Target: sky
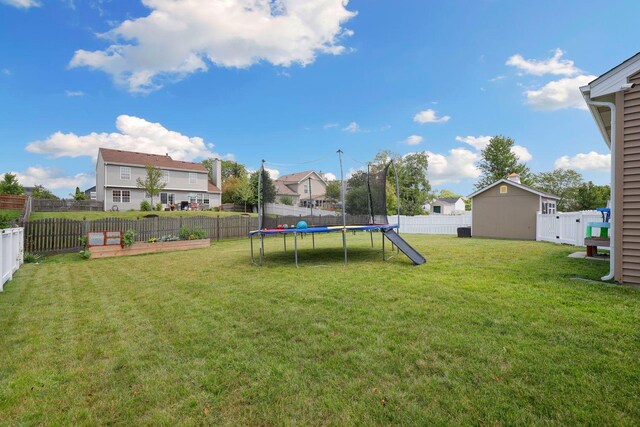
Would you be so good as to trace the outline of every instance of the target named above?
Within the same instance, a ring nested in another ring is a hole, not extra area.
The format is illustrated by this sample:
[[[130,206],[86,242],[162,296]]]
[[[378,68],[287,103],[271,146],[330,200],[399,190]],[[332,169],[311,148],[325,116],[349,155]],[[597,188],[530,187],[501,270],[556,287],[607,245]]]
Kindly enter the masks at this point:
[[[570,167],[597,184],[608,184],[610,154],[577,89],[638,52],[634,18],[640,11],[640,1],[609,1],[605,9],[596,1],[426,0],[137,0],[0,0],[0,172],[15,172],[23,185],[42,184],[61,196],[95,185],[95,160],[99,146],[171,155],[174,159],[199,161],[210,156],[236,160],[255,170],[263,159],[274,176],[310,169],[341,177],[337,149],[344,150],[344,175],[362,167],[382,149],[404,154],[423,150],[429,154],[428,178],[435,189],[447,189],[466,195],[473,191],[480,151],[494,134],[515,139],[514,153],[536,173]]]

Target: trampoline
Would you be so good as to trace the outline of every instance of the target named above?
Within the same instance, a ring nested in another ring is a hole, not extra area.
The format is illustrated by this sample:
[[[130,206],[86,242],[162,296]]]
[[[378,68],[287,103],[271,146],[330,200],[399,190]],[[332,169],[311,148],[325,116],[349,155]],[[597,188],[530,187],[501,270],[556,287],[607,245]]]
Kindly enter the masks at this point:
[[[313,225],[307,226],[306,222],[295,227],[288,228],[281,225],[269,227],[267,225],[277,220],[266,215],[262,182],[266,179],[263,159],[258,181],[258,200],[259,230],[249,231],[251,258],[251,262],[262,266],[264,257],[264,238],[268,236],[282,236],[285,255],[287,251],[287,236],[293,235],[295,267],[298,267],[298,236],[311,235],[313,247],[315,250],[315,234],[322,233],[341,233],[343,246],[345,267],[348,263],[347,232],[371,232],[371,244],[373,248],[373,232],[380,232],[382,236],[382,259],[385,260],[385,238],[390,240],[392,245],[409,257],[416,266],[425,263],[426,259],[395,232],[399,229],[400,211],[400,192],[397,174],[393,161],[383,164],[374,165],[368,164],[366,172],[361,171],[358,176],[349,179],[349,189],[345,184],[342,165],[342,151],[338,150],[340,161],[341,181],[342,225]],[[388,208],[386,195],[388,184],[387,174],[390,167],[393,167],[395,182],[397,223],[389,223],[387,212]],[[347,214],[364,216],[369,219],[367,224],[347,224]],[[259,255],[257,261],[254,253],[254,237],[259,238]]]

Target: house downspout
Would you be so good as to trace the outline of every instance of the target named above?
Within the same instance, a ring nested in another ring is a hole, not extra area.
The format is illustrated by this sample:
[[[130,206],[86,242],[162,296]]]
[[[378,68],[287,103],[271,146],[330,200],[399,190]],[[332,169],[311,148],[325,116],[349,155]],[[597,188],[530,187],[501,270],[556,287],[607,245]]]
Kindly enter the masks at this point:
[[[614,156],[616,144],[616,107],[615,103],[607,102],[593,101],[590,99],[590,95],[585,95],[584,97],[587,104],[595,106],[599,106],[608,107],[611,111],[611,124],[610,147],[612,155],[611,156],[610,185],[610,207],[611,211],[609,235],[610,241],[610,260],[609,273],[601,278],[601,280],[606,281],[613,279],[615,275],[615,222],[617,219],[615,213],[615,190],[616,176]]]

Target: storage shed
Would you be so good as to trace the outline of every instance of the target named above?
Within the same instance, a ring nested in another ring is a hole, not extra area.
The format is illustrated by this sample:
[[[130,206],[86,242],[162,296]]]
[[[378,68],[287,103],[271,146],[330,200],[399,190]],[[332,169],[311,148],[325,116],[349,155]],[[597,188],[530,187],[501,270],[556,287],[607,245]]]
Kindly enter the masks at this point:
[[[559,197],[520,183],[519,175],[512,174],[507,178],[503,179],[477,191],[469,196],[472,201],[472,236],[479,237],[525,240],[536,240],[536,213],[556,213],[556,205]]]

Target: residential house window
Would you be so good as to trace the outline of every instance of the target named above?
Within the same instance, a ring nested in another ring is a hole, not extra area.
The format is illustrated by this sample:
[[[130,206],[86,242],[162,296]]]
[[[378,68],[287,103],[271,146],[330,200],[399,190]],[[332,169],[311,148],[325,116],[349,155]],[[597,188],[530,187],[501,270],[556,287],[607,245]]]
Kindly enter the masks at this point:
[[[197,203],[198,197],[197,199],[197,194],[189,194],[188,199],[189,197],[189,203],[191,203],[192,204]]]
[[[209,194],[205,193],[206,194],[202,194],[202,203],[206,205],[209,205],[210,201],[209,196]]]
[[[168,202],[168,193],[160,193],[160,202],[163,204],[167,204]]]
[[[113,190],[113,202],[116,203],[120,203],[121,201],[122,191],[120,190]]]
[[[112,195],[112,199],[114,203],[129,203],[130,201],[130,191],[128,190],[113,190]]]
[[[131,178],[131,168],[129,167],[120,167],[120,179],[123,180],[130,180]]]
[[[552,202],[548,201],[550,202],[543,202],[542,205],[542,213],[545,214],[555,214],[556,212],[556,202]]]
[[[441,212],[441,206],[433,206],[433,213],[435,213],[440,214]]]
[[[304,184],[304,193],[307,194],[308,192],[308,184]]]
[[[125,203],[129,203],[130,201],[130,191],[128,190],[122,190],[122,202]]]
[[[169,175],[170,177],[169,171],[165,170],[163,170],[162,173],[162,182],[167,183],[169,183]]]
[[[189,173],[189,184],[197,184],[197,174],[195,173]]]

